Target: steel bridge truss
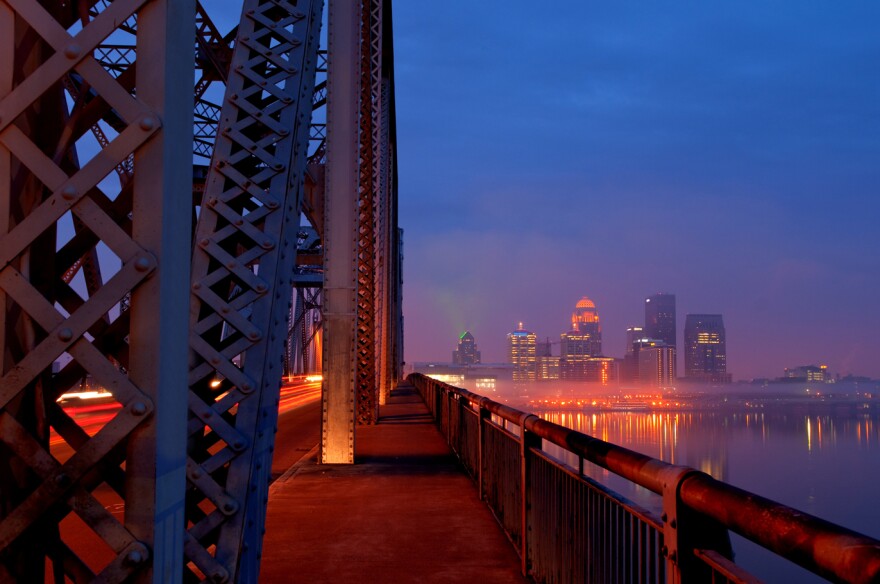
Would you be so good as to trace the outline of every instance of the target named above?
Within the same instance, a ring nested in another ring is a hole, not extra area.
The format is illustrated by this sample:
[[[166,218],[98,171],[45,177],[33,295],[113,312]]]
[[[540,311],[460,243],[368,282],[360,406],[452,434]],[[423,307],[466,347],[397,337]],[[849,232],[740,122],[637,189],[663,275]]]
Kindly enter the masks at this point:
[[[400,232],[397,227],[393,65],[390,0],[331,1],[329,55],[319,47],[323,0],[244,0],[239,23],[224,35],[203,5],[193,0],[76,0],[66,3],[0,0],[0,582],[257,582],[285,343],[295,336],[303,368],[316,361],[316,351],[324,342],[348,343],[348,352],[324,357],[325,383],[324,452],[336,442],[354,444],[355,423],[375,423],[380,404],[399,378],[402,353]],[[101,417],[86,423],[58,401],[85,380],[106,390]],[[349,291],[352,305],[339,310],[337,289]],[[332,326],[347,322],[352,334],[337,334]],[[347,409],[326,411],[330,403],[350,404]],[[346,56],[334,56],[334,45],[348,47]],[[357,178],[339,189],[344,173]],[[344,281],[328,285],[329,271]],[[339,220],[340,209],[357,221]],[[339,270],[349,257],[354,270]]]

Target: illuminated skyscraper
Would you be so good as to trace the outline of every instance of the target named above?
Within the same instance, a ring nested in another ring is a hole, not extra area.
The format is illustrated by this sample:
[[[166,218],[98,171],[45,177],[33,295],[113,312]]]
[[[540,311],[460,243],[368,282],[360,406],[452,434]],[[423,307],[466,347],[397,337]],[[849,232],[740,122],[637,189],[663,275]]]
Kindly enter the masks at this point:
[[[599,356],[602,354],[601,337],[601,327],[597,309],[594,303],[588,297],[584,296],[578,302],[572,315],[572,332],[580,333],[580,335],[586,337],[587,345],[586,351],[591,356]]]
[[[517,330],[508,334],[509,361],[513,366],[513,381],[517,383],[536,381],[536,334],[525,330],[522,323],[519,323]]]
[[[457,365],[472,365],[480,363],[480,352],[477,348],[474,337],[469,331],[465,331],[459,338],[457,349],[453,351],[452,358],[453,363]]]
[[[727,373],[726,354],[726,339],[722,316],[718,314],[694,314],[686,316],[684,335],[685,339],[685,375],[691,380],[718,383],[730,383],[731,375]]]
[[[658,293],[645,298],[645,323],[644,332],[646,337],[664,341],[667,346],[675,348],[677,344],[676,339],[676,309],[675,294]]]
[[[663,388],[671,387],[675,384],[676,374],[676,353],[675,348],[667,345],[664,341],[657,339],[643,339],[635,342],[638,361],[638,382],[645,386]]]
[[[630,383],[638,381],[638,370],[639,364],[636,343],[638,340],[646,337],[643,327],[632,326],[626,329],[626,344],[625,353],[620,368],[620,380],[626,383]]]
[[[560,334],[560,379],[587,381],[587,362],[590,358],[593,344],[592,336],[576,331]]]
[[[587,370],[587,361],[592,357],[597,357],[601,355],[601,328],[598,314],[595,304],[585,296],[578,301],[571,318],[571,331],[560,335],[560,375],[562,379],[571,380],[587,380],[589,376]]]

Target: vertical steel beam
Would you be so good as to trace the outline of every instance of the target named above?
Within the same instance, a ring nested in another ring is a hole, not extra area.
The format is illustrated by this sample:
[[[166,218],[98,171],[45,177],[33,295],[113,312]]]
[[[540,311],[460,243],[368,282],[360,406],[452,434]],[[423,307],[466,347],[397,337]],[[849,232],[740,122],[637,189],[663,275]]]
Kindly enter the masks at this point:
[[[282,356],[287,333],[306,166],[322,4],[321,0],[302,0],[295,5],[285,0],[246,0],[242,11],[212,161],[199,216],[193,260],[190,339],[191,345],[188,435],[187,492],[188,530],[184,541],[191,575],[216,581],[257,582],[282,372]]]
[[[190,263],[181,250],[190,249],[191,202],[185,194],[191,190],[192,99],[190,89],[194,73],[193,59],[179,57],[192,52],[195,17],[195,0],[153,0],[138,13],[137,97],[161,119],[162,129],[134,154],[137,171],[133,183],[132,238],[159,260],[159,270],[132,292],[130,312],[131,328],[129,375],[134,384],[147,390],[157,407],[153,416],[132,433],[126,467],[126,523],[134,534],[151,545],[153,559],[151,576],[146,571],[138,580],[170,583],[183,582],[184,495],[186,458],[180,446],[185,441],[187,356],[186,335],[180,333],[181,323],[187,322],[189,295],[184,283],[189,281]],[[139,125],[146,126],[160,121],[143,118]]]
[[[375,61],[380,56],[381,22],[381,12],[377,13],[376,8],[381,8],[381,0],[363,0],[361,7],[360,62],[360,105],[359,128],[360,157],[359,164],[358,239],[357,262],[358,275],[357,296],[357,360],[356,369],[357,405],[357,420],[359,424],[374,424],[378,419],[378,404],[376,369],[376,330],[378,323],[375,300],[376,278],[375,266],[377,205],[378,201],[378,178],[377,167],[381,159],[377,137],[380,88],[380,64]]]
[[[359,58],[361,18],[361,1],[329,0],[328,35],[327,161],[323,239],[324,243],[323,352],[322,421],[321,462],[326,463],[354,463],[354,453],[357,281],[359,154],[358,120],[360,91]]]
[[[42,581],[48,558],[56,580],[164,582],[180,581],[183,486],[183,466],[173,434],[186,415],[179,395],[186,382],[186,367],[180,351],[179,315],[186,313],[188,261],[178,251],[189,243],[189,205],[179,203],[190,185],[191,99],[186,88],[193,78],[192,60],[177,58],[193,51],[194,6],[190,0],[122,0],[94,3],[45,3],[22,0],[0,5],[0,169],[0,282],[4,323],[0,388],[0,439],[4,444],[3,478],[26,469],[19,493],[3,489],[0,516],[0,580]],[[87,374],[122,406],[92,437],[55,402],[57,398]],[[99,241],[119,259],[121,267],[76,293],[63,278],[84,255],[91,255]],[[59,523],[73,512],[106,544],[111,559],[97,569],[82,560],[91,550],[71,547],[73,543]],[[124,64],[118,79],[100,62],[101,42],[109,36],[140,52],[136,84],[131,61]],[[76,142],[101,118],[114,133],[81,167]],[[108,195],[100,185],[105,177],[134,157],[141,169],[121,191]],[[97,487],[104,482],[123,499],[124,519],[109,514]],[[24,573],[11,550],[30,541],[41,542],[33,548],[40,555]],[[82,226],[61,246],[54,237],[67,217]],[[72,454],[59,459],[49,445],[50,425]],[[88,106],[73,98],[71,85],[88,89]],[[130,293],[133,299],[132,312],[119,311]],[[50,373],[55,360],[64,367],[56,376]]]

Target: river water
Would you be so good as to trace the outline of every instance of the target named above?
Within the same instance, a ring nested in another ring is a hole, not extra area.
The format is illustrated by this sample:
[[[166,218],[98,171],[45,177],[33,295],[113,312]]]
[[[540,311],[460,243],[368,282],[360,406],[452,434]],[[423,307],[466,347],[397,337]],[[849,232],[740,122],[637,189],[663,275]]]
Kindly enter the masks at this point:
[[[824,403],[819,406],[799,404],[740,404],[705,410],[684,409],[680,411],[543,411],[537,413],[556,423],[671,463],[691,466],[731,484],[873,537],[880,540],[880,409],[848,400],[842,404]],[[822,580],[735,536],[733,540],[737,562],[767,582],[805,582]],[[587,473],[623,495],[649,508],[659,509],[659,497],[600,468],[588,465]],[[553,456],[564,457],[558,448],[545,447]],[[568,463],[577,466],[577,461],[569,458]]]

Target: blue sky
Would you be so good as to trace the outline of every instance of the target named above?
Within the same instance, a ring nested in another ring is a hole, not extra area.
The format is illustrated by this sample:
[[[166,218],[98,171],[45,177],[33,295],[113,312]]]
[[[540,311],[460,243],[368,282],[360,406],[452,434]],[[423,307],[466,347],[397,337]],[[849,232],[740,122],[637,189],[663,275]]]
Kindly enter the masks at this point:
[[[835,372],[880,375],[880,116],[880,3],[795,1],[557,2],[547,5],[519,1],[431,3],[411,0],[394,3],[401,225],[405,228],[404,305],[407,361],[447,360],[462,329],[472,330],[486,360],[502,361],[506,335],[519,320],[539,335],[555,338],[566,329],[575,302],[585,294],[595,301],[602,319],[605,354],[621,356],[626,326],[643,324],[643,297],[657,291],[674,292],[678,299],[679,337],[686,313],[722,313],[727,327],[729,370],[738,378],[781,375],[782,367],[823,362]]]

